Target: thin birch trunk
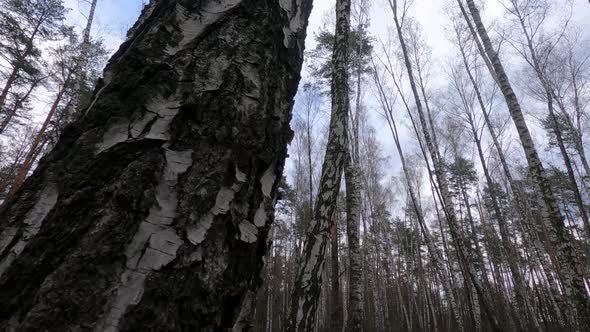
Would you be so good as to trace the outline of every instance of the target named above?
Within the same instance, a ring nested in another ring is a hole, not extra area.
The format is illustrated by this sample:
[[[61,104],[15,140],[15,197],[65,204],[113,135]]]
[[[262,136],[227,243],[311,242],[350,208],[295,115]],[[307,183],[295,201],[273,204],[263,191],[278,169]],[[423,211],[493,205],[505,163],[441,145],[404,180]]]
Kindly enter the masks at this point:
[[[350,264],[349,287],[349,300],[348,309],[349,313],[347,327],[347,331],[362,331],[363,311],[362,276],[362,268],[361,251],[359,238],[360,228],[360,185],[358,179],[358,166],[354,165],[354,161],[351,157],[350,152],[348,152],[344,170],[346,183],[346,199],[347,221],[347,232]]]
[[[80,103],[81,99],[81,90],[84,85],[87,78],[87,73],[86,71],[89,60],[90,54],[89,54],[91,46],[91,31],[94,20],[98,0],[91,0],[90,7],[86,22],[86,26],[82,32],[82,42],[80,46],[81,50],[80,57],[80,63],[78,76],[75,82],[74,90],[78,95],[72,102],[71,108],[76,111]]]
[[[552,92],[553,96],[555,99],[560,109],[562,114],[566,120],[567,124],[571,129],[574,133],[573,141],[574,148],[576,152],[584,170],[585,176],[582,176],[582,183],[586,192],[590,195],[590,165],[587,160],[580,126],[576,126],[573,122],[570,115],[567,111],[562,99],[556,96],[555,92]],[[575,80],[573,84],[574,94],[575,94],[574,101],[576,105],[579,103],[578,99],[579,99],[576,85]],[[575,106],[576,112],[580,112],[579,106]]]
[[[550,84],[546,78],[546,74],[541,67],[540,60],[534,47],[532,39],[526,27],[525,19],[522,15],[517,6],[515,6],[515,13],[522,29],[526,42],[530,57],[529,63],[532,67],[540,82],[545,92],[547,107],[553,128],[554,134],[563,160],[566,167],[568,177],[578,209],[586,231],[586,236],[590,239],[590,221],[580,192],[577,183],[571,160],[568,153],[564,142],[561,128],[556,116],[553,102],[555,98]],[[590,302],[587,306],[588,313],[590,313]],[[588,324],[590,327],[590,317]]]
[[[479,11],[473,0],[466,0],[473,19],[477,28],[477,32],[483,44],[485,51],[493,66],[494,72],[498,79],[499,87],[503,94],[512,118],[520,138],[530,170],[537,185],[540,189],[545,207],[545,214],[551,225],[551,241],[556,245],[566,297],[572,302],[577,314],[576,320],[579,320],[581,330],[590,330],[590,299],[584,285],[583,272],[576,261],[574,248],[567,234],[563,218],[542,164],[529,131],[517,97],[514,92],[498,55],[494,49],[485,27],[482,22]]]
[[[37,80],[33,81],[26,92],[22,97],[16,99],[13,106],[7,114],[6,113],[0,124],[0,134],[2,134],[6,129],[15,115],[16,115],[18,111],[28,99],[33,91],[41,82],[44,78]]]
[[[500,208],[499,202],[497,197],[496,188],[489,171],[486,163],[480,137],[475,125],[475,121],[469,111],[467,115],[472,135],[475,141],[480,161],[488,188],[492,204],[492,208],[496,216],[500,232],[500,237],[502,241],[503,247],[506,252],[506,256],[511,272],[512,277],[516,285],[515,291],[517,304],[517,312],[525,308],[526,295],[524,293],[524,283],[515,259],[518,255],[515,247],[509,239],[509,233],[506,220],[504,214]],[[478,85],[474,78],[467,60],[463,45],[461,43],[460,37],[457,30],[457,37],[464,67],[474,90],[479,105],[486,119],[486,123],[489,124],[488,114]],[[535,316],[528,312],[528,315],[536,328],[539,328]],[[500,148],[496,138],[494,134],[492,134],[497,150]]]
[[[385,113],[397,150],[400,160],[412,206],[417,218],[422,233],[433,263],[443,284],[444,290],[449,299],[453,316],[460,332],[464,329],[458,307],[455,299],[450,280],[447,274],[452,272],[446,269],[442,263],[443,259],[438,249],[434,244],[427,226],[412,184],[408,166],[399,139],[396,122],[393,116],[392,107],[387,99],[383,86],[377,74],[376,68],[374,65],[375,81],[378,91],[379,98]]]
[[[20,72],[24,64],[24,60],[30,55],[34,48],[35,39],[44,20],[40,19],[31,34],[26,41],[26,47],[23,53],[12,69],[0,94],[0,109],[4,108],[8,94],[13,85],[17,79]]]
[[[463,262],[464,272],[467,278],[469,278],[473,284],[475,291],[480,298],[484,310],[491,327],[495,331],[499,331],[498,322],[491,308],[491,304],[478,280],[475,272],[471,263],[471,259],[464,246],[463,238],[458,227],[453,205],[446,178],[438,157],[437,148],[431,138],[430,132],[422,108],[422,103],[415,82],[412,67],[404,40],[397,12],[397,0],[390,0],[389,3],[394,16],[394,20],[404,59],[412,92],[413,93],[425,141],[433,162],[434,169],[441,193],[443,209],[447,218],[448,224],[456,246],[459,257]]]
[[[266,286],[267,290],[266,309],[266,332],[272,332],[273,326],[273,316],[272,293],[272,285],[274,277],[273,278],[273,273],[268,273],[269,278],[266,280],[267,284]],[[269,256],[269,263],[267,269],[271,269],[273,265],[273,261],[272,248],[271,248]]]
[[[572,70],[571,74],[572,78],[572,83],[574,94],[574,107],[576,114],[576,120],[577,124],[576,129],[576,133],[575,146],[584,169],[586,174],[585,185],[586,191],[589,196],[590,194],[590,165],[586,156],[583,139],[583,131],[581,126],[583,113],[581,108],[580,101],[580,93],[578,85],[576,72]],[[567,116],[568,121],[572,122],[568,114]],[[568,113],[564,111],[565,115]]]
[[[331,229],[331,282],[332,280],[331,289],[331,307],[330,309],[331,331],[341,331],[342,327],[342,307],[341,294],[340,279],[339,256],[338,250],[339,246],[338,233],[338,212],[335,212],[333,218]]]
[[[338,195],[347,145],[347,127],[349,107],[348,78],[348,45],[350,25],[350,0],[338,0],[336,7],[336,25],[335,42],[333,56],[332,91],[332,112],[328,140],[316,203],[313,219],[308,230],[302,259],[298,271],[294,287],[287,331],[307,331],[315,326],[314,322],[322,283],[322,272],[325,260],[326,247],[329,239],[329,222],[334,210],[336,199]]]
[[[488,113],[484,104],[482,95],[476,83],[471,70],[466,67],[466,71],[472,84],[479,104],[482,111],[485,124],[489,132],[498,157],[512,193],[516,209],[520,217],[519,225],[523,228],[522,234],[525,241],[533,245],[537,256],[544,267],[544,271],[549,271],[542,246],[538,240],[530,239],[532,234],[527,221],[529,219],[524,211],[528,211],[525,203],[521,200],[522,192],[519,185],[515,182],[510,170],[509,166]],[[559,291],[551,275],[549,279],[552,298],[554,299],[559,296]],[[558,317],[562,317],[560,307],[553,300]],[[463,48],[460,48],[465,65],[467,59]],[[564,326],[564,320],[560,318],[561,326]]]

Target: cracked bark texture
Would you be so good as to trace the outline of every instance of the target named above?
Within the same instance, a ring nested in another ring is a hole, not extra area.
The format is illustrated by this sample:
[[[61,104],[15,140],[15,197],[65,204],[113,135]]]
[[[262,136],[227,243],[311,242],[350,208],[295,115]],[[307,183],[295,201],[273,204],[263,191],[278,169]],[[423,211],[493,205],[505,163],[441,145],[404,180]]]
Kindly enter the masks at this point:
[[[302,255],[295,280],[288,321],[286,331],[312,331],[315,326],[316,314],[322,283],[322,278],[326,256],[326,247],[329,241],[330,233],[330,219],[333,215],[340,186],[347,146],[347,132],[348,114],[350,106],[348,84],[348,43],[350,27],[350,9],[351,5],[349,0],[337,0],[336,5],[336,27],[333,57],[332,90],[332,111],[327,144],[313,218],[309,225]]]
[[[359,176],[360,171],[356,163],[358,159],[352,160],[350,151],[348,151],[344,167],[346,190],[347,236],[348,240],[350,266],[349,279],[348,321],[346,327],[346,331],[363,331],[363,314],[363,274],[361,253],[360,240],[360,208],[361,202]]]
[[[331,227],[331,287],[330,293],[331,297],[330,319],[331,321],[330,328],[334,331],[340,331],[342,328],[343,322],[343,305],[341,293],[340,278],[340,267],[338,251],[339,244],[338,227],[339,218],[338,211],[335,211]]]
[[[517,97],[513,90],[500,58],[494,48],[482,20],[478,9],[473,0],[467,0],[466,2],[476,27],[477,33],[483,45],[486,54],[489,58],[493,67],[492,75],[498,78],[497,83],[503,95],[516,128],[527,160],[530,171],[536,184],[540,190],[544,204],[544,216],[551,226],[549,230],[551,243],[555,246],[559,263],[560,275],[566,296],[575,308],[576,314],[572,325],[579,324],[573,328],[585,331],[590,329],[590,299],[586,290],[583,277],[584,274],[580,266],[576,261],[575,249],[564,223],[564,219],[558,205],[533,141]]]
[[[281,1],[225,0],[152,0],[104,71],[104,78],[83,118],[65,130],[58,144],[0,213],[0,329],[24,331],[138,331],[190,331],[247,330],[265,253],[267,249],[277,190],[292,133],[289,123],[302,63],[305,33],[311,8],[311,0]]]

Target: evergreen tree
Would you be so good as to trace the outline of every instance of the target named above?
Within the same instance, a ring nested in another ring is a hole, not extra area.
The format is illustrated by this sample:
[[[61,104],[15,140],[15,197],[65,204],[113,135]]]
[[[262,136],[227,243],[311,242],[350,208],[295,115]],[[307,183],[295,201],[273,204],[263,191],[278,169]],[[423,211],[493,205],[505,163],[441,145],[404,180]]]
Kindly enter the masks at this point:
[[[1,0],[0,5],[0,53],[9,64],[8,70],[4,74],[4,83],[0,92],[0,110],[4,110],[10,90],[15,90],[27,81],[25,77],[35,77],[41,71],[40,64],[42,52],[40,46],[43,42],[61,39],[65,28],[64,21],[66,13],[62,0]]]

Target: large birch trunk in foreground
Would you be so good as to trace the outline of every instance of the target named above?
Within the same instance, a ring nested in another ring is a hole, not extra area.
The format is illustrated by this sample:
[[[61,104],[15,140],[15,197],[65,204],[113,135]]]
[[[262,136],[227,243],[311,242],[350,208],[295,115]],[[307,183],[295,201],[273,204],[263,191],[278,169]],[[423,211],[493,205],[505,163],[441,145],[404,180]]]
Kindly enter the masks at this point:
[[[576,260],[575,250],[565,227],[563,215],[562,215],[529,131],[517,97],[512,88],[501,61],[493,46],[481,19],[480,13],[473,0],[467,0],[467,4],[485,51],[493,66],[492,75],[498,78],[497,82],[502,92],[521,141],[531,174],[540,190],[545,207],[546,218],[551,225],[550,234],[551,241],[557,249],[557,257],[560,264],[561,275],[566,297],[570,300],[576,311],[576,317],[579,324],[578,328],[583,331],[590,329],[590,300],[584,284],[583,272]]]
[[[12,202],[0,212],[0,329],[24,331],[138,331],[216,331],[230,327],[240,331],[248,325],[273,216],[277,189],[292,132],[288,126],[302,62],[305,31],[312,1],[211,0],[207,1],[152,0],[106,69],[104,82],[83,119],[66,130],[53,152],[42,160],[36,172],[27,180]]]
[[[327,145],[313,217],[307,231],[303,252],[294,285],[293,293],[287,327],[286,331],[313,331],[315,324],[316,314],[322,283],[322,278],[326,255],[326,248],[330,235],[330,219],[335,209],[337,196],[339,192],[347,144],[347,130],[348,114],[350,106],[348,88],[348,38],[350,26],[350,0],[338,0],[336,4],[336,23],[335,42],[333,56],[332,91],[332,111]]]

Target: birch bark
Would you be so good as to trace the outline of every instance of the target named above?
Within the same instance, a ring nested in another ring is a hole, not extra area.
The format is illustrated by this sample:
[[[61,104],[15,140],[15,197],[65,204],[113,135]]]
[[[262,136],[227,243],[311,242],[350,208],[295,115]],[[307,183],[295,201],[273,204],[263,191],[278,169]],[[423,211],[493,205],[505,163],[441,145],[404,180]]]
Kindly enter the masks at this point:
[[[53,151],[41,161],[39,166],[0,215],[0,330],[108,331],[229,330],[248,330],[272,221],[278,186],[292,133],[289,127],[293,99],[300,76],[306,27],[312,1],[199,0],[152,0],[104,72],[104,80],[84,118],[65,131]]]
[[[350,24],[350,0],[338,0],[336,4],[336,25],[335,40],[332,63],[333,67],[331,88],[332,94],[332,112],[327,145],[313,217],[308,228],[302,256],[295,281],[288,322],[286,331],[310,331],[315,325],[315,319],[322,282],[322,273],[326,258],[326,247],[329,241],[330,233],[330,219],[334,211],[339,190],[347,148],[347,131],[348,115],[350,107],[348,85],[348,52]]]

